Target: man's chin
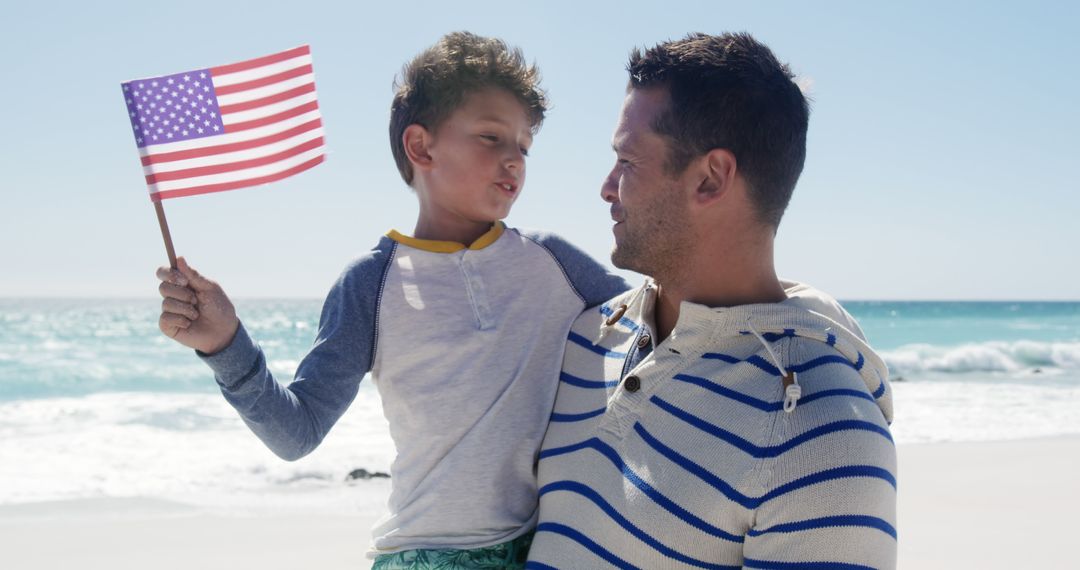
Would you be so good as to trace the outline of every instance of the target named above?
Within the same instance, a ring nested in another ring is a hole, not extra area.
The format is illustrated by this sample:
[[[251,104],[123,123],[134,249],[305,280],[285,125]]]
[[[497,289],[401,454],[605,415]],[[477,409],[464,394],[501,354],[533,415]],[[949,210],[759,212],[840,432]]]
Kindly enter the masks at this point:
[[[634,256],[629,253],[626,249],[620,249],[617,243],[613,248],[611,254],[611,263],[617,268],[642,273],[634,262],[635,261]]]

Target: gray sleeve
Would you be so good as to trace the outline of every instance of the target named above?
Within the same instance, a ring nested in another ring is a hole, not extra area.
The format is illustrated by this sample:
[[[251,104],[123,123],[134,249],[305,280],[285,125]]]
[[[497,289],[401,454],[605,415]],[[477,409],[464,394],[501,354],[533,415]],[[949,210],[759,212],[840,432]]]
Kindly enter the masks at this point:
[[[377,344],[378,306],[395,242],[383,237],[376,249],[352,263],[333,286],[323,306],[316,341],[300,364],[292,382],[286,386],[278,383],[267,368],[265,355],[252,339],[242,324],[230,345],[218,353],[200,356],[211,368],[225,398],[239,413],[246,424],[275,454],[289,461],[298,459],[315,449],[356,396],[361,379],[371,369]]]
[[[572,287],[582,299],[586,308],[590,308],[630,289],[630,285],[621,277],[612,273],[605,267],[587,254],[558,235],[548,232],[521,230],[521,235],[540,245],[550,252],[562,269]]]

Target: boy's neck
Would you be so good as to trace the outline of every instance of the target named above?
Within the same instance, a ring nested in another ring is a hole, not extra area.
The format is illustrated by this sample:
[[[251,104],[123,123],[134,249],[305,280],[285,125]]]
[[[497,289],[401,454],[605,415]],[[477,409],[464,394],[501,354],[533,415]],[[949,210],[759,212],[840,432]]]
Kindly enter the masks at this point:
[[[474,222],[466,220],[434,220],[421,215],[418,219],[413,232],[413,237],[426,240],[446,241],[458,243],[469,246],[493,228],[493,222]]]

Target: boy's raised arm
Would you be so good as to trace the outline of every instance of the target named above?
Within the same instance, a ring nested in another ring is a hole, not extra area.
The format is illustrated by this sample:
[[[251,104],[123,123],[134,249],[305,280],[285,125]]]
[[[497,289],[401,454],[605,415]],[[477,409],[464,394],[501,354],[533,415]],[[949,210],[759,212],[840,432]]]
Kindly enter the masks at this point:
[[[385,238],[386,244],[351,265],[333,287],[324,304],[314,345],[301,362],[292,381],[286,385],[278,383],[268,369],[265,356],[238,318],[231,302],[218,284],[202,276],[179,257],[177,271],[163,267],[157,271],[163,301],[159,329],[185,346],[195,349],[200,357],[212,370],[224,397],[237,411],[248,426],[276,455],[288,460],[298,459],[316,448],[355,397],[361,380],[371,368],[374,357],[377,302],[388,258],[389,239]]]

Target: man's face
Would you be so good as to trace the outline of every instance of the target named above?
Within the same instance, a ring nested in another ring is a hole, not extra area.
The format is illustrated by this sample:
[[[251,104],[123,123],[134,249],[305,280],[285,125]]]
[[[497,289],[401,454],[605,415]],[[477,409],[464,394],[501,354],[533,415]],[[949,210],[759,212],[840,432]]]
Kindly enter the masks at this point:
[[[612,262],[617,267],[659,278],[669,275],[678,268],[692,242],[692,233],[687,224],[689,207],[682,177],[668,173],[666,167],[669,151],[667,139],[653,131],[652,124],[668,107],[668,93],[664,88],[630,89],[625,100],[613,138],[613,148],[616,154],[616,164],[602,185],[601,197],[611,204],[611,217],[616,222],[613,228],[615,243],[612,253]]]

